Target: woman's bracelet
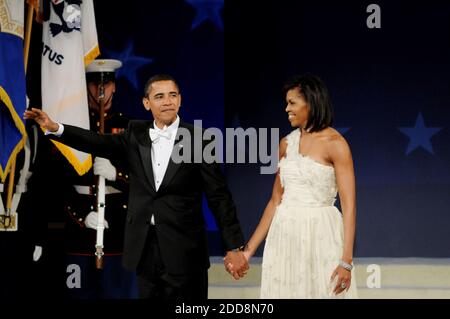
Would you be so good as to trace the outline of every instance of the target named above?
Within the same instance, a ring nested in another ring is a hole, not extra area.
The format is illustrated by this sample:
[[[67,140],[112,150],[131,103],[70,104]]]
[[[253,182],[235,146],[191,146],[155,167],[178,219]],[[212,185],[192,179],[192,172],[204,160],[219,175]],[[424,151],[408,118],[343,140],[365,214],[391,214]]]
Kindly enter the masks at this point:
[[[353,269],[353,265],[345,262],[341,259],[339,262],[339,266],[340,266],[345,269],[349,271],[351,271]]]

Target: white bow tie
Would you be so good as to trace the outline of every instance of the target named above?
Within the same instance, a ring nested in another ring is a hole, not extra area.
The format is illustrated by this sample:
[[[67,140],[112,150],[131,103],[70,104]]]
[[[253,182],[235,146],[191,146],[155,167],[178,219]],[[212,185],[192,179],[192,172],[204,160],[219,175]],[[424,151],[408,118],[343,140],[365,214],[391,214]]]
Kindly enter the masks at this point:
[[[167,131],[163,131],[150,128],[150,137],[153,143],[158,141],[160,137],[163,137],[169,140],[171,139],[171,133]]]

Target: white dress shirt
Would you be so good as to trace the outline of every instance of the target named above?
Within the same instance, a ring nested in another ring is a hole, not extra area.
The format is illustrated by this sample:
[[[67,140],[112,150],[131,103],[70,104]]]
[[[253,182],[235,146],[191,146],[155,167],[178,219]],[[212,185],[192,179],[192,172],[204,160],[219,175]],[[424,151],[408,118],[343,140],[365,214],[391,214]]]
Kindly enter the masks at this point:
[[[165,125],[163,129],[159,129],[154,121],[154,127],[153,129],[157,132],[167,133],[169,137],[161,136],[155,138],[154,134],[149,130],[150,137],[152,141],[151,156],[154,179],[156,190],[158,191],[168,166],[169,160],[173,150],[174,144],[175,139],[179,124],[179,118],[177,115],[177,119],[168,127]]]
[[[154,179],[156,191],[158,191],[163,179],[166,172],[173,149],[177,131],[178,129],[180,120],[178,115],[176,119],[170,126],[164,126],[164,128],[160,129],[156,126],[156,122],[154,122],[154,128],[149,130],[149,134],[152,141],[151,156]],[[151,220],[151,224],[154,225],[154,217],[152,214]],[[165,136],[156,136],[160,132]]]

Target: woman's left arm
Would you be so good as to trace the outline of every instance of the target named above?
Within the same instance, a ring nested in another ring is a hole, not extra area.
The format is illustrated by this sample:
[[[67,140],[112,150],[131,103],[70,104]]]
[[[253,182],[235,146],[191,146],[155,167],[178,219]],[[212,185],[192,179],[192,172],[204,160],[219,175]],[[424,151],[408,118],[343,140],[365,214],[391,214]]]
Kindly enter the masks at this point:
[[[344,242],[343,253],[341,258],[345,263],[352,264],[353,260],[353,250],[355,234],[356,218],[356,202],[355,179],[353,160],[349,145],[343,137],[339,136],[330,141],[329,153],[330,159],[333,163],[335,170],[336,178],[343,217],[344,233]],[[350,285],[349,282],[351,278],[350,272],[338,266],[336,273],[340,278],[338,279],[347,281],[347,290]],[[337,293],[339,293],[340,288],[339,286]]]
[[[340,137],[331,143],[330,152],[330,158],[334,165],[341,207],[343,215],[344,233],[344,249],[342,257],[343,261],[350,264],[353,260],[353,249],[355,233],[356,215],[356,202],[355,179],[354,169],[351,151],[349,146],[343,137]]]

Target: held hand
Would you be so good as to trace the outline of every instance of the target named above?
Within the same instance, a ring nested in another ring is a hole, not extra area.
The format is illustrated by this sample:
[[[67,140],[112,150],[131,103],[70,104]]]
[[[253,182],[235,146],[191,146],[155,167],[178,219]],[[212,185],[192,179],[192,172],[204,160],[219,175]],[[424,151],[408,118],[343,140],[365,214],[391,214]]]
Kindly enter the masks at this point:
[[[245,276],[247,271],[249,268],[248,262],[243,253],[244,252],[238,251],[239,252],[228,251],[224,259],[224,264],[225,268],[233,277],[233,278],[237,280]]]
[[[243,252],[243,254],[249,264],[251,257],[254,255],[247,249],[246,248]]]
[[[86,217],[84,221],[86,227],[89,228],[96,230],[97,229],[98,221],[98,213],[94,211],[91,211]],[[109,227],[108,223],[106,219],[104,219],[104,226],[107,230]]]
[[[37,246],[36,244],[33,254],[33,261],[36,262],[41,258],[42,252],[42,246]]]
[[[32,120],[36,121],[40,126],[47,130],[51,132],[56,132],[60,126],[52,120],[46,113],[39,109],[33,108],[30,110],[26,110],[23,115],[23,118],[27,120],[31,119]]]
[[[249,266],[250,260],[253,255],[247,247],[242,253],[247,262],[247,266],[248,264]],[[246,271],[245,272],[244,270],[243,275],[246,275]],[[231,269],[233,269],[233,265],[231,265]]]
[[[331,277],[331,281],[335,280],[335,278],[337,278],[336,283],[336,285],[333,291],[336,295],[340,294],[344,291],[348,291],[349,288],[351,284],[351,271],[347,270],[340,266],[337,266],[333,273]]]
[[[110,181],[115,181],[116,179],[116,169],[111,163],[108,159],[103,158],[99,157],[96,157],[94,161],[94,165],[93,166],[94,170],[94,174],[97,175],[103,176],[105,178]]]

